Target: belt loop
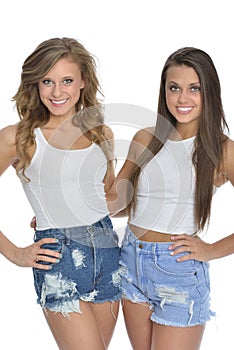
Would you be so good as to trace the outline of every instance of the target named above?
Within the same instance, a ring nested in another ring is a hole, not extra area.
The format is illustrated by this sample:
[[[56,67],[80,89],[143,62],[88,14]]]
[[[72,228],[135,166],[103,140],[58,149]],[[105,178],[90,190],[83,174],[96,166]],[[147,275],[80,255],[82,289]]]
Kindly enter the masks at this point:
[[[66,240],[65,243],[66,245],[70,245],[71,237],[71,233],[70,228],[66,228],[64,229],[65,231],[65,236]]]

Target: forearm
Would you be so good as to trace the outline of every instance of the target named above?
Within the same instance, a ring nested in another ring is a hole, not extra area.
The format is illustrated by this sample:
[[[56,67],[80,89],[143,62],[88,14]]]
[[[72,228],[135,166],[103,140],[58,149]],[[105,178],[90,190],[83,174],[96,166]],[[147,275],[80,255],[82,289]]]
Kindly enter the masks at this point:
[[[234,234],[231,234],[231,235],[224,238],[216,242],[211,245],[211,259],[209,260],[217,259],[230,255],[234,253]]]
[[[15,264],[16,264],[16,255],[18,248],[0,231],[0,253],[4,256],[10,261]]]
[[[60,252],[44,248],[43,249],[43,245],[53,243],[58,243],[58,240],[54,238],[43,238],[36,242],[28,246],[22,248],[15,246],[0,230],[0,253],[6,257],[11,262],[18,266],[25,267],[34,267],[47,270],[51,268],[51,266],[40,263],[40,261],[44,261],[52,263],[58,263],[61,256]]]
[[[115,213],[111,213],[110,216],[114,218],[120,218],[128,216],[128,214],[127,209],[124,209],[120,211]]]

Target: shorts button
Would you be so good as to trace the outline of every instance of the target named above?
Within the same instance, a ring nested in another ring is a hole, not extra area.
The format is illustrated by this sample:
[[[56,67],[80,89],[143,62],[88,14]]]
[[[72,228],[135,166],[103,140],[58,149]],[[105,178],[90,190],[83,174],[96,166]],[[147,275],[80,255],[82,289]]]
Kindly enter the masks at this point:
[[[140,250],[141,249],[143,248],[143,244],[140,243],[139,246]]]

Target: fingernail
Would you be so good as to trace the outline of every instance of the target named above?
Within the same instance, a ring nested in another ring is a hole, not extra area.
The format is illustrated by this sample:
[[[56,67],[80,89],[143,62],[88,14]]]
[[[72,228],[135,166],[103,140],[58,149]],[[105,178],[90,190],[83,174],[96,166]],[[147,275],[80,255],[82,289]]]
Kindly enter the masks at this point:
[[[55,261],[56,263],[60,262],[60,259],[56,259]]]
[[[59,258],[61,259],[62,258],[62,254],[59,254]]]

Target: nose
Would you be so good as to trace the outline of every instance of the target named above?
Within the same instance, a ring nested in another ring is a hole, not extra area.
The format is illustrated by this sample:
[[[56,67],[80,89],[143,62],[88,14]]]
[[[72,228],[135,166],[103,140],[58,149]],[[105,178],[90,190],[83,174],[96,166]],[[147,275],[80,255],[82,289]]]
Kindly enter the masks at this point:
[[[188,100],[188,94],[186,90],[181,90],[179,94],[179,98],[178,99],[179,103],[186,103]]]
[[[61,84],[54,84],[51,92],[54,97],[58,97],[61,96],[62,90],[61,86],[59,85]]]

